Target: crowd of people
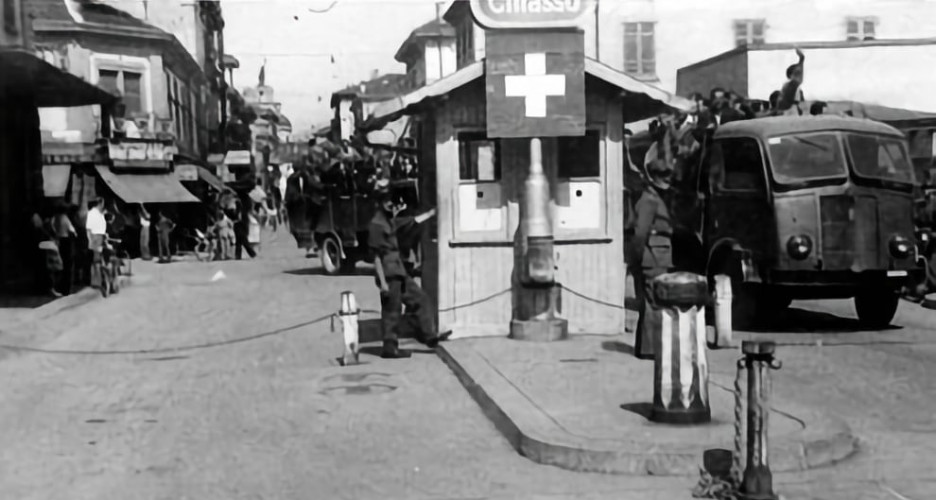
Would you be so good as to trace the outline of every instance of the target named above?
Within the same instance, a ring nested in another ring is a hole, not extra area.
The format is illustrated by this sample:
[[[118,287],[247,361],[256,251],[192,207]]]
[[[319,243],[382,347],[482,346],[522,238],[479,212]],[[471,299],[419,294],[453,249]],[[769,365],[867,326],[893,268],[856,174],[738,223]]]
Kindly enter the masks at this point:
[[[346,141],[336,144],[327,140],[317,144],[310,142],[309,151],[304,160],[287,180],[283,203],[283,210],[287,213],[291,232],[295,238],[298,246],[312,253],[316,252],[314,233],[325,203],[329,196],[362,195],[369,198],[375,196],[379,183],[405,179],[414,179],[419,175],[415,155],[407,153],[377,149]]]
[[[151,259],[151,231],[156,233],[158,257],[161,262],[167,262],[171,259],[170,236],[176,225],[164,211],[156,211],[155,225],[151,224],[151,216],[142,204],[130,210],[120,211],[116,204],[107,204],[101,199],[91,199],[85,207],[60,201],[52,205],[51,214],[44,217],[37,213],[32,214],[32,242],[36,252],[36,267],[43,289],[55,297],[70,294],[75,286],[99,286],[101,278],[98,274],[96,265],[103,262],[105,249],[110,249],[109,241],[119,242],[122,249],[132,246],[121,241],[131,233],[138,233],[138,254],[144,259]]]

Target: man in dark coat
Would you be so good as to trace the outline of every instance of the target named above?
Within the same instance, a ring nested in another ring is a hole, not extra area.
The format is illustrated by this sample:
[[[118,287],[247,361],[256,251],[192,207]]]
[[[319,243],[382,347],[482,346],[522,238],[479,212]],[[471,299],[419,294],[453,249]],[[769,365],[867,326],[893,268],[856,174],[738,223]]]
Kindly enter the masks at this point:
[[[368,244],[375,257],[375,281],[380,291],[381,303],[381,327],[383,338],[382,357],[390,359],[410,357],[410,352],[399,349],[398,337],[410,332],[417,340],[431,347],[448,338],[452,332],[439,333],[436,328],[433,308],[430,298],[407,272],[398,238],[398,231],[406,232],[408,227],[422,222],[434,215],[434,211],[415,217],[397,217],[398,208],[385,184],[376,190],[379,206],[370,224]],[[402,314],[405,305],[406,315]]]
[[[635,354],[638,358],[647,359],[653,357],[652,335],[660,330],[662,318],[660,312],[647,306],[652,299],[650,291],[650,284],[654,278],[670,271],[673,267],[672,256],[672,243],[673,227],[666,199],[670,188],[670,179],[673,173],[672,164],[664,159],[650,161],[647,166],[648,184],[637,203],[635,209],[634,235],[630,244],[628,264],[634,279],[635,293],[637,297],[639,318],[636,333]]]

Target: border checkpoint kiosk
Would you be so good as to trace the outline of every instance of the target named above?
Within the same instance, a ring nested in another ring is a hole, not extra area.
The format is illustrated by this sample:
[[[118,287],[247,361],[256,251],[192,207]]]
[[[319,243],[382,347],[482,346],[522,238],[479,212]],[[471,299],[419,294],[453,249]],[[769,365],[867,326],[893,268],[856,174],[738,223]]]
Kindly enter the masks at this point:
[[[625,123],[653,117],[671,108],[688,109],[691,103],[584,56],[584,34],[576,25],[593,7],[592,1],[564,2],[579,9],[561,12],[509,12],[504,2],[471,0],[454,4],[460,16],[472,16],[485,28],[486,58],[408,95],[378,106],[365,127],[373,130],[404,115],[413,115],[420,149],[420,194],[426,208],[435,207],[438,213],[423,238],[423,287],[437,303],[440,330],[452,329],[454,338],[509,335],[520,340],[559,340],[570,333],[619,335],[625,330],[625,291],[623,177],[626,163],[623,133]]]

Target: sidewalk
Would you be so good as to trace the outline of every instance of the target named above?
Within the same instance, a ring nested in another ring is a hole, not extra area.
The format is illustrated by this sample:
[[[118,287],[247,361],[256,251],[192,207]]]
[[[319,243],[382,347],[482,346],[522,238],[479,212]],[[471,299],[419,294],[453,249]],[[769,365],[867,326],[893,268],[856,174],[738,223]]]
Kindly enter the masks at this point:
[[[709,351],[711,424],[683,427],[656,424],[647,420],[653,396],[653,362],[634,359],[620,337],[574,336],[568,341],[549,343],[520,342],[504,338],[480,338],[457,340],[444,344],[438,351],[489,417],[517,451],[533,461],[576,471],[618,474],[684,476],[698,474],[703,452],[710,449],[733,450],[734,397],[732,392],[737,351]],[[771,469],[776,473],[810,469],[844,459],[856,451],[857,441],[845,424],[787,399],[774,398],[769,423]]]
[[[68,295],[56,298],[49,296],[28,295],[24,296],[6,296],[0,297],[0,336],[5,330],[21,325],[41,321],[66,310],[75,308],[102,297],[101,292],[93,287],[84,287]],[[119,276],[118,286],[122,289],[131,283],[131,276]]]

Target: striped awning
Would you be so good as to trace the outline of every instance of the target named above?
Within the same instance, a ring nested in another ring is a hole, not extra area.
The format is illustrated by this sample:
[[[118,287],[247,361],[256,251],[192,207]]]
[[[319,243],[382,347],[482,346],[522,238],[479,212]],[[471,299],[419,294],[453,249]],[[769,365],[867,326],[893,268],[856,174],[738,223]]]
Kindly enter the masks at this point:
[[[160,174],[114,174],[108,166],[96,165],[97,172],[106,185],[122,200],[127,203],[180,203],[199,202],[201,201],[185,188],[178,179],[170,173]]]

